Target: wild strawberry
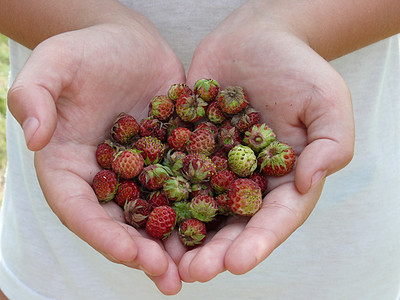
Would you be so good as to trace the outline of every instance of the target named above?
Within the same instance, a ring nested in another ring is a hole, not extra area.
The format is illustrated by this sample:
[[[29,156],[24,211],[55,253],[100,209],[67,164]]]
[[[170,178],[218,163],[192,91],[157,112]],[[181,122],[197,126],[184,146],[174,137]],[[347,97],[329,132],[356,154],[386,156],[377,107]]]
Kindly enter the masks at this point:
[[[190,199],[191,198],[193,198],[199,195],[205,195],[214,196],[214,191],[209,181],[206,182],[196,183],[195,183],[191,185]]]
[[[172,206],[171,206],[174,210],[176,214],[176,220],[177,224],[179,224],[188,219],[193,218],[193,217],[190,210],[190,202],[182,201],[176,201],[178,202],[174,202]]]
[[[171,233],[175,226],[176,222],[176,214],[173,208],[169,206],[161,206],[154,208],[148,217],[146,224],[146,231],[148,234],[150,236],[157,239],[165,239],[170,236]]]
[[[239,145],[241,144],[242,140],[241,136],[238,130],[233,126],[232,126],[230,122],[226,122],[219,128],[218,135],[219,146],[223,148],[225,152],[229,152],[234,146]]]
[[[152,210],[152,208],[150,204],[146,201],[140,198],[136,198],[138,199],[132,199],[126,202],[124,206],[124,214],[126,222],[131,225],[135,227],[135,228],[144,227],[146,226],[146,221]]]
[[[209,156],[214,152],[215,148],[215,140],[214,135],[210,134],[210,130],[209,130],[205,128],[201,128],[203,129],[198,129],[192,132],[190,135],[186,145],[186,150],[189,154],[196,153],[204,154],[205,156]]]
[[[244,91],[242,87],[238,86],[230,86],[218,93],[217,99],[216,99],[219,105],[223,112],[230,115],[236,114],[243,110],[248,104],[247,96]]]
[[[168,140],[168,144],[171,149],[181,151],[185,151],[186,147],[186,144],[189,139],[190,134],[191,136],[191,132],[188,128],[180,127],[176,127],[171,133],[168,137],[167,142]]]
[[[175,110],[177,114],[183,121],[188,122],[194,123],[198,121],[205,116],[206,106],[207,108],[207,103],[202,99],[196,95],[181,95],[177,100],[175,104]]]
[[[140,187],[134,181],[130,180],[122,180],[119,185],[117,191],[115,195],[114,200],[120,207],[124,207],[126,201],[130,199],[130,200],[140,198],[141,192]]]
[[[179,151],[169,150],[165,156],[164,158],[163,165],[164,165],[170,169],[172,174],[176,176],[181,174],[181,169],[183,165],[183,160],[186,156],[187,154],[181,151]]]
[[[244,216],[252,216],[261,208],[262,202],[262,195],[260,187],[253,181],[249,179],[245,178],[240,178],[232,182],[228,192],[229,201],[229,205],[233,213]]]
[[[210,182],[213,189],[217,194],[220,194],[225,192],[228,190],[229,186],[233,181],[237,179],[237,176],[232,171],[228,170],[218,171],[215,175],[213,175]]]
[[[221,170],[226,170],[228,167],[228,160],[226,155],[216,154],[211,157],[211,159],[212,161],[216,167],[216,172],[223,171]]]
[[[268,125],[264,123],[262,123],[254,125],[245,132],[245,136],[243,139],[243,144],[248,146],[257,153],[267,146],[276,139],[276,135]]]
[[[212,79],[201,79],[197,80],[194,86],[194,92],[201,97],[204,101],[209,102],[213,101],[216,97],[218,94],[220,87],[219,83],[216,81]]]
[[[259,123],[260,121],[260,116],[258,112],[253,108],[249,106],[246,107],[246,108],[237,114],[232,117],[231,121],[232,125],[236,127],[237,128],[239,132],[243,133],[253,126],[254,125]]]
[[[190,201],[190,210],[194,218],[195,218],[203,222],[208,222],[212,220],[216,215],[218,211],[218,205],[214,198],[214,197],[207,195],[199,195],[195,197]]]
[[[225,216],[228,216],[233,214],[232,210],[229,205],[229,197],[227,192],[226,192],[216,196],[215,199],[218,205],[218,213]]]
[[[184,83],[179,83],[175,84],[172,84],[169,89],[168,91],[168,95],[171,100],[175,101],[182,95],[192,95],[193,93],[192,89]]]
[[[155,117],[149,117],[142,120],[141,121],[139,125],[139,133],[140,137],[151,136],[156,137],[163,142],[165,142],[167,137],[167,132],[166,125]]]
[[[132,116],[128,114],[124,113],[120,113],[114,122],[111,131],[111,135],[115,141],[121,144],[125,145],[129,143],[135,135],[137,135],[139,131],[139,125],[135,118]]]
[[[153,164],[156,164],[162,161],[166,147],[157,137],[151,136],[141,137],[138,141],[135,142],[135,148],[140,151],[142,151],[140,153],[142,156],[144,160],[146,166]]]
[[[171,135],[172,131],[176,128],[178,127],[182,127],[192,131],[194,130],[194,123],[186,122],[182,120],[179,116],[175,115],[173,115],[168,121],[166,125],[167,125],[167,136]]]
[[[170,205],[170,201],[168,199],[161,190],[157,190],[150,193],[147,199],[147,201],[152,207],[153,208],[160,206],[166,205]]]
[[[268,181],[267,178],[263,175],[261,173],[257,172],[258,173],[254,173],[249,177],[248,178],[252,180],[260,186],[262,194],[262,196],[265,196],[267,192],[268,185]]]
[[[196,125],[194,131],[202,129],[204,129],[208,130],[213,137],[216,138],[218,137],[218,127],[214,124],[211,122],[203,121],[205,122],[201,122]]]
[[[188,180],[193,183],[198,183],[202,182],[209,181],[215,173],[215,166],[212,162],[210,158],[203,154],[195,153],[193,154],[188,154],[183,160],[183,165],[181,171],[184,177]]]
[[[270,176],[282,176],[288,174],[293,169],[295,162],[295,154],[293,148],[285,143],[277,141],[274,141],[261,151],[258,156],[258,163],[261,173]]]
[[[96,149],[96,159],[99,165],[100,166],[104,169],[111,169],[111,165],[115,155],[116,151],[115,146],[114,148],[111,142],[112,141],[106,141],[104,142],[99,144]]]
[[[155,164],[144,167],[140,174],[139,173],[138,179],[142,187],[152,191],[160,189],[163,187],[164,182],[170,178],[171,174],[170,170],[166,167],[160,164]]]
[[[204,240],[206,237],[206,225],[202,222],[196,219],[192,218],[193,219],[188,219],[183,222],[179,225],[178,235],[182,243],[186,246],[191,247],[202,244]]]
[[[215,124],[219,124],[223,123],[226,119],[226,115],[225,115],[216,101],[214,101],[208,105],[206,112],[207,117],[211,122]]]
[[[252,149],[246,146],[242,145],[238,145],[228,152],[228,168],[235,173],[238,177],[247,177],[251,175],[257,167],[257,158],[255,154]]]
[[[127,179],[131,179],[137,176],[142,170],[144,166],[144,161],[141,155],[138,150],[132,149],[126,149],[128,150],[123,150],[117,153],[112,163],[112,169],[120,178]]]
[[[172,114],[174,110],[174,105],[173,101],[167,96],[165,95],[161,95],[153,98],[150,103],[149,108],[149,116],[153,116],[158,119],[162,121],[167,121],[170,117]]]
[[[188,199],[190,191],[190,184],[186,179],[181,176],[174,176],[176,177],[171,177],[167,180],[165,182],[162,189],[164,195],[172,202],[183,201]]]
[[[113,171],[104,169],[95,174],[93,180],[92,187],[100,203],[104,203],[109,201],[113,199],[117,191],[118,185],[118,180],[117,176]]]

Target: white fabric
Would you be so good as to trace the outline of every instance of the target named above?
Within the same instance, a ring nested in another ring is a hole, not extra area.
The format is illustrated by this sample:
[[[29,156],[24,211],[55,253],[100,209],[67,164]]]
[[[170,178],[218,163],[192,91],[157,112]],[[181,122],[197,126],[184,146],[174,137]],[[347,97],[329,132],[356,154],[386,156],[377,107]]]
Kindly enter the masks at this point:
[[[316,300],[323,299],[358,300],[399,300],[400,282],[400,203],[399,199],[400,173],[400,78],[399,36],[395,36],[331,62],[344,78],[352,91],[356,123],[356,154],[350,165],[341,171],[329,177],[319,203],[305,224],[298,230],[264,262],[245,275],[235,276],[226,272],[207,283],[184,284],[182,291],[169,299],[210,299]],[[23,132],[9,113],[7,119],[8,166],[5,195],[0,222],[0,288],[12,299],[166,299],[142,272],[111,263],[64,227],[48,207],[39,188],[33,164],[33,154],[26,149]],[[133,1],[135,9],[149,17],[161,31],[187,67],[197,43],[242,1],[161,1]],[[11,81],[16,75],[31,52],[11,41]]]

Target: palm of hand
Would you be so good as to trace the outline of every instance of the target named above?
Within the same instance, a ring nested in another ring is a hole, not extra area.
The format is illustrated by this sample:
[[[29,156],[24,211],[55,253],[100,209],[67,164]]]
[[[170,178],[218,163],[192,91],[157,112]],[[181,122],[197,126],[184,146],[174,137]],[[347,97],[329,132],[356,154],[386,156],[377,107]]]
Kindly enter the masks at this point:
[[[153,33],[143,31],[140,36],[133,32],[128,33],[117,26],[103,25],[53,37],[39,45],[34,51],[23,71],[16,80],[10,92],[10,108],[19,120],[24,113],[23,102],[28,90],[30,99],[36,100],[33,113],[37,115],[41,125],[27,143],[35,150],[45,147],[35,153],[35,164],[40,184],[49,206],[67,227],[92,246],[111,260],[123,263],[131,267],[140,267],[150,274],[157,275],[163,274],[168,268],[168,258],[161,246],[125,224],[112,220],[97,200],[90,186],[93,176],[99,169],[94,155],[97,144],[103,140],[116,116],[122,111],[132,114],[139,120],[147,114],[147,105],[151,98],[175,82],[184,82],[185,76],[182,65],[163,40],[157,40]],[[178,279],[173,284],[178,285]]]
[[[275,130],[278,139],[292,145],[298,157],[295,169],[292,173],[280,178],[269,178],[269,194],[265,197],[262,209],[250,220],[243,218],[233,218],[228,225],[218,232],[202,247],[189,251],[182,256],[179,267],[182,278],[186,281],[207,281],[226,269],[239,275],[250,270],[263,260],[307,219],[318,199],[323,186],[325,176],[340,169],[351,160],[353,141],[353,123],[350,97],[346,85],[333,68],[302,41],[287,32],[268,30],[259,35],[242,23],[237,27],[229,19],[202,41],[195,53],[188,75],[189,84],[202,77],[215,78],[222,86],[233,85],[241,85],[247,90],[251,105],[257,109],[266,123]]]

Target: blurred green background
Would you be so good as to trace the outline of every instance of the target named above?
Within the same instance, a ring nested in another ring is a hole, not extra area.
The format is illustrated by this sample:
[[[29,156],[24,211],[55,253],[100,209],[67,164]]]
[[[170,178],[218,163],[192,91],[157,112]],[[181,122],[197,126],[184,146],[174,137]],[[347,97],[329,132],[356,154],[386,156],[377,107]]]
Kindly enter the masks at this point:
[[[6,139],[5,126],[6,104],[6,99],[8,82],[9,66],[9,58],[8,39],[4,36],[0,34],[0,205],[3,197],[4,183],[4,178],[6,165],[7,161],[6,150]]]

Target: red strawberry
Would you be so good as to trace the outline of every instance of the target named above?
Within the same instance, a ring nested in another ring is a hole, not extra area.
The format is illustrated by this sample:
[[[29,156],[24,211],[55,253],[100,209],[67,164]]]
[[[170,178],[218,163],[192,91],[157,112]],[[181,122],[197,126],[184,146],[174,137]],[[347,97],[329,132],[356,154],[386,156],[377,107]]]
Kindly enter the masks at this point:
[[[190,199],[191,198],[193,198],[199,195],[206,195],[213,196],[214,194],[214,192],[210,182],[208,180],[207,182],[195,183],[191,185]]]
[[[139,133],[140,137],[151,136],[157,137],[157,138],[163,142],[165,142],[166,141],[167,133],[166,125],[155,117],[149,117],[142,120],[141,121],[139,125]]]
[[[246,216],[252,216],[261,208],[262,202],[262,196],[261,189],[258,184],[251,180],[246,178],[240,178],[232,182],[228,192],[229,202],[228,202],[231,209],[235,214]]]
[[[211,157],[211,159],[212,161],[216,167],[216,168],[217,173],[219,171],[226,170],[228,167],[228,159],[226,155],[216,154]]]
[[[160,206],[166,205],[170,205],[170,203],[167,197],[159,190],[158,190],[150,193],[147,199],[147,200],[152,207],[153,208]]]
[[[104,169],[100,171],[94,176],[93,180],[92,187],[99,201],[103,203],[107,202],[113,199],[117,191],[118,185],[118,180],[117,176],[113,171]]]
[[[186,122],[184,121],[178,116],[173,115],[168,121],[166,125],[167,125],[167,135],[169,136],[174,129],[178,127],[181,127],[186,128],[191,131],[195,130],[194,129],[194,123]]]
[[[169,168],[170,169],[172,174],[176,176],[181,175],[181,169],[183,165],[183,159],[188,155],[184,152],[180,151],[169,150],[165,156],[164,158],[163,165]]]
[[[210,182],[212,187],[217,194],[220,194],[225,192],[228,190],[229,186],[233,181],[237,179],[237,176],[232,171],[228,170],[218,171],[215,175],[213,175]]]
[[[174,110],[174,105],[173,101],[167,96],[165,95],[161,95],[153,98],[150,103],[149,108],[149,116],[153,116],[161,121],[166,121],[169,119],[172,114]]]
[[[225,122],[219,129],[218,136],[219,145],[223,148],[225,152],[229,152],[231,149],[237,145],[241,144],[242,140],[241,136],[238,130],[229,122]]]
[[[267,178],[263,175],[257,172],[258,173],[254,173],[249,177],[248,178],[252,180],[258,184],[260,186],[263,197],[264,196],[266,195],[268,186],[268,182]]]
[[[116,149],[113,147],[111,142],[109,141],[105,141],[97,146],[96,151],[96,159],[99,165],[100,166],[104,169],[111,169],[111,165],[114,158],[115,152],[116,154]]]
[[[226,119],[226,117],[225,115],[218,104],[217,101],[215,101],[209,104],[207,108],[206,113],[207,116],[210,121],[215,124],[219,124],[223,123]]]
[[[273,131],[268,125],[264,123],[262,123],[254,125],[245,132],[245,136],[243,139],[243,144],[248,146],[257,153],[267,146],[276,139],[276,135]]]
[[[136,199],[132,199],[127,202],[124,206],[124,213],[125,219],[127,223],[135,227],[135,228],[144,227],[146,226],[146,221],[152,210],[152,208],[150,204],[146,201],[142,199],[138,198]]]
[[[188,199],[190,191],[190,185],[188,181],[186,179],[181,176],[174,176],[176,177],[171,177],[167,180],[165,182],[162,190],[164,194],[171,202],[184,201]]]
[[[130,199],[130,200],[140,198],[141,191],[140,188],[134,181],[130,180],[122,180],[119,185],[117,191],[115,195],[114,200],[119,206],[124,207],[126,201]]]
[[[131,141],[133,137],[139,133],[139,125],[135,118],[132,116],[128,114],[124,113],[120,113],[119,115],[114,122],[114,123],[111,130],[111,135],[115,141],[121,144],[127,144]]]
[[[142,156],[144,160],[145,165],[147,166],[153,164],[159,163],[163,159],[165,150],[166,150],[166,146],[156,137],[152,136],[147,136],[139,139],[135,144],[135,148],[141,151],[140,153]]]
[[[131,179],[137,176],[142,170],[144,166],[144,161],[141,155],[138,150],[130,149],[126,149],[128,150],[123,150],[117,153],[112,163],[112,170],[120,177],[124,179]]]
[[[295,154],[293,148],[285,143],[277,141],[274,141],[261,151],[257,157],[260,170],[263,174],[270,176],[282,176],[288,174],[293,169],[295,162]]]
[[[220,194],[219,195],[215,197],[215,199],[218,205],[218,213],[224,215],[224,216],[228,216],[233,214],[232,210],[229,205],[229,197],[227,192]]]
[[[194,131],[202,129],[207,129],[214,138],[217,138],[218,134],[218,127],[214,124],[211,122],[204,121],[197,124],[194,130]]]
[[[214,198],[214,197],[207,195],[199,195],[195,197],[190,201],[190,210],[194,218],[195,218],[201,221],[206,222],[212,221],[216,215],[218,211],[218,205]]]
[[[188,154],[183,160],[183,165],[181,169],[182,174],[186,179],[192,183],[197,183],[209,181],[216,171],[215,166],[212,162],[210,158],[203,154],[195,153],[193,154]]]
[[[246,107],[246,108],[239,113],[233,116],[231,120],[232,125],[236,127],[237,128],[239,132],[243,133],[253,126],[254,125],[259,123],[260,121],[260,116],[258,112],[253,108],[249,106]]]
[[[212,79],[201,79],[197,80],[194,86],[194,92],[201,97],[204,101],[209,102],[213,101],[216,97],[218,94],[220,87],[219,83],[216,81]]]
[[[153,209],[149,216],[147,220],[146,227],[146,231],[148,234],[150,236],[157,239],[165,239],[169,237],[176,223],[176,214],[173,208],[169,206],[160,206]]]
[[[186,145],[186,150],[189,154],[196,153],[204,154],[205,156],[209,156],[214,152],[215,148],[215,140],[214,135],[210,134],[210,130],[209,130],[205,128],[201,128],[196,130],[192,132]]]
[[[218,93],[217,99],[216,99],[219,105],[223,112],[231,115],[236,114],[243,110],[248,104],[247,97],[242,87],[238,86],[230,86]]]
[[[172,84],[169,89],[168,91],[168,95],[171,100],[175,101],[182,95],[192,95],[193,93],[193,92],[190,88],[190,87],[183,83],[179,83],[175,84]]]
[[[157,190],[162,188],[165,181],[169,179],[170,177],[170,172],[168,168],[160,164],[155,164],[144,167],[140,174],[139,173],[138,179],[142,187],[143,187],[149,190]]]
[[[177,127],[172,131],[167,140],[168,142],[169,147],[175,150],[180,151],[185,151],[186,147],[186,144],[191,134],[191,131],[187,128],[181,127]]]
[[[198,121],[205,116],[206,106],[207,108],[207,103],[202,99],[196,95],[181,95],[177,100],[175,104],[175,110],[177,114],[183,121],[188,122],[194,123]]]
[[[205,238],[206,238],[206,225],[202,222],[196,219],[192,218],[186,220],[180,224],[178,234],[180,239],[185,246],[191,247],[202,244],[203,243]]]

